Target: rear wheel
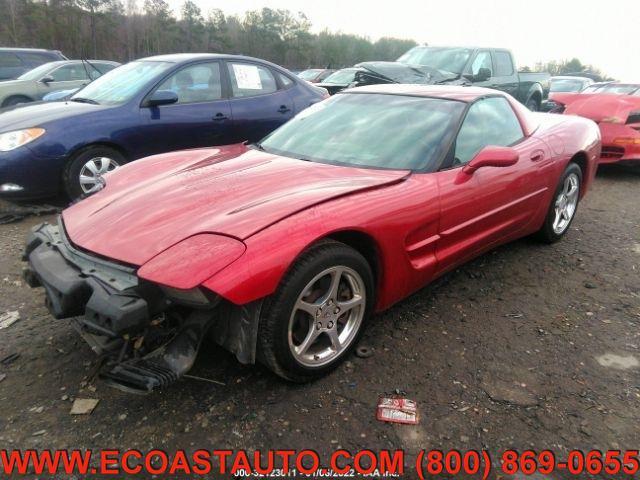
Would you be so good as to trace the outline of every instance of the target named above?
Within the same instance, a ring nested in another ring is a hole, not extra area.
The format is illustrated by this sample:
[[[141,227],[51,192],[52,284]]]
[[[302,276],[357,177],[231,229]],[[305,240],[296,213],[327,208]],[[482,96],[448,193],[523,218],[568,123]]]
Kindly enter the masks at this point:
[[[303,254],[283,280],[277,291],[265,306],[260,322],[258,337],[259,358],[274,372],[285,379],[298,382],[305,382],[326,374],[337,366],[355,346],[362,332],[366,319],[371,313],[374,303],[374,284],[371,268],[362,255],[344,244],[331,241],[319,243]]]
[[[95,193],[101,186],[103,175],[126,163],[123,155],[115,149],[104,146],[91,146],[80,151],[74,155],[67,165],[63,178],[64,186],[68,195],[72,200]]]
[[[8,107],[15,106],[20,104],[29,103],[33,101],[29,98],[25,96],[12,96],[5,100],[2,105],[4,107]]]
[[[544,241],[548,243],[556,242],[566,234],[575,216],[578,205],[580,193],[580,187],[582,183],[582,172],[579,166],[574,163],[570,163],[565,170],[561,178],[550,206],[542,228],[538,233],[539,237]]]
[[[535,97],[531,97],[527,102],[525,106],[531,111],[536,112],[540,110],[540,104],[536,98]]]

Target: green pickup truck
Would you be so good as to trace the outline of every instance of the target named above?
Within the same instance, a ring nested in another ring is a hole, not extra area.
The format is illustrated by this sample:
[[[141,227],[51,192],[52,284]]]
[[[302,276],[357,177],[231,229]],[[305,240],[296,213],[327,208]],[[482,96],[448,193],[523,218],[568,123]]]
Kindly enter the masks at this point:
[[[513,57],[509,50],[494,48],[417,46],[411,49],[394,62],[364,62],[355,66],[360,70],[356,73],[354,85],[363,85],[381,83],[464,84],[496,89],[507,92],[533,111],[539,111],[542,103],[548,98],[550,74],[546,73],[525,73],[517,71]]]

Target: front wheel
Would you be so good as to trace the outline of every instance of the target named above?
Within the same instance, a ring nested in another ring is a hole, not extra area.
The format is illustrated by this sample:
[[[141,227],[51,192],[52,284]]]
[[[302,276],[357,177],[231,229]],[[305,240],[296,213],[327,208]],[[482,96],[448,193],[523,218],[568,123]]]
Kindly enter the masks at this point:
[[[538,101],[534,98],[532,96],[527,102],[525,106],[532,112],[536,112],[540,110],[540,105]]]
[[[304,253],[284,278],[275,294],[267,302],[261,316],[258,334],[259,357],[273,372],[286,379],[298,382],[305,382],[326,374],[337,366],[355,346],[362,332],[366,319],[371,313],[374,303],[374,283],[371,267],[361,254],[342,243],[328,241],[317,244]]]
[[[561,239],[567,232],[575,216],[577,210],[580,194],[580,187],[582,183],[582,172],[579,166],[574,163],[570,163],[561,176],[560,181],[553,198],[543,225],[541,229],[538,233],[539,238],[548,243],[552,243]]]
[[[67,193],[70,199],[74,200],[82,196],[87,196],[98,191],[101,187],[103,175],[126,163],[123,155],[115,149],[104,146],[91,146],[80,151],[73,156],[66,167],[63,178],[64,186]]]

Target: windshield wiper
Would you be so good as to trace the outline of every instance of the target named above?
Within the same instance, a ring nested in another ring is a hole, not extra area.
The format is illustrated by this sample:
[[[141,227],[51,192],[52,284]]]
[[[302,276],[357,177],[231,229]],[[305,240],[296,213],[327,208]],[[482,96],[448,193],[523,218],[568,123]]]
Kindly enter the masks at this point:
[[[100,105],[98,104],[100,103],[92,99],[81,97],[74,97],[69,100],[80,103],[84,103],[96,105]]]

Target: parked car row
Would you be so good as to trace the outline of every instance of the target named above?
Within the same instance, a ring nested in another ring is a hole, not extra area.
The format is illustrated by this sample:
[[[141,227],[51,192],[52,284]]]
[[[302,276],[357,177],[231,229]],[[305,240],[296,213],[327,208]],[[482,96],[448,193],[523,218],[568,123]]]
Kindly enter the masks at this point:
[[[549,73],[522,73],[517,71],[511,51],[505,49],[487,48],[418,46],[413,48],[400,57],[396,62],[366,62],[360,63],[351,68],[339,70],[321,81],[313,80],[333,94],[349,87],[377,84],[394,83],[471,85],[501,90],[511,95],[533,111],[539,111],[547,99],[549,91]]]
[[[6,196],[36,198],[66,192],[71,199],[90,193],[101,184],[103,174],[130,161],[154,154],[183,149],[258,140],[291,118],[297,113],[327,96],[325,91],[297,78],[279,66],[250,57],[201,54],[178,54],[154,57],[132,62],[109,72],[80,90],[67,101],[27,106],[0,114],[0,194]]]

